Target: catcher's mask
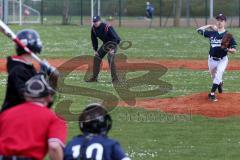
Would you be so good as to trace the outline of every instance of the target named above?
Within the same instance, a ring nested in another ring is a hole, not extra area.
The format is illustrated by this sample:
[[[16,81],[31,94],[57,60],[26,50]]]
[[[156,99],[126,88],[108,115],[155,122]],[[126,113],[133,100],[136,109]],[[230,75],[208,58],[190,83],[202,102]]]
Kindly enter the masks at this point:
[[[40,55],[42,48],[42,42],[41,42],[39,34],[35,30],[31,29],[26,29],[19,31],[17,34],[18,39],[25,45],[34,53],[39,53]],[[25,52],[23,48],[17,45],[16,46],[16,51],[18,55],[24,54]]]
[[[107,135],[107,134],[111,128],[112,124],[112,120],[110,115],[108,113],[104,106],[101,105],[96,103],[94,103],[87,106],[80,115],[79,118],[79,125],[80,129],[83,133],[87,133],[100,134]]]
[[[25,97],[36,98],[41,98],[46,97],[50,95],[54,95],[55,94],[55,90],[48,84],[43,75],[37,75],[31,78],[25,83],[24,94]]]

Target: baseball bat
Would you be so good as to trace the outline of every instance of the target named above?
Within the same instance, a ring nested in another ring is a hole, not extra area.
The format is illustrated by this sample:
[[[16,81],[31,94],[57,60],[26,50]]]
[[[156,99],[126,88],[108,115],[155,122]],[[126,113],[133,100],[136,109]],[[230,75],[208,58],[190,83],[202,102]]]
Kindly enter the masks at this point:
[[[25,45],[21,42],[13,31],[1,20],[0,21],[0,31],[6,35],[8,37],[19,46],[23,48],[25,52],[29,54],[32,58],[40,64],[42,63],[42,60],[35,54]]]

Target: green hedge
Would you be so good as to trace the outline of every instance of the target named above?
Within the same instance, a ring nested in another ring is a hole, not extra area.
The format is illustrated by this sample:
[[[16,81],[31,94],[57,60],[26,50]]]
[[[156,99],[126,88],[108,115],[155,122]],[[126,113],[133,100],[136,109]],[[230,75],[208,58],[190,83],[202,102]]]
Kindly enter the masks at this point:
[[[121,0],[122,7],[122,15],[127,16],[141,16],[145,15],[145,9],[146,5],[145,4],[147,0]],[[222,12],[230,16],[239,16],[239,0],[214,0],[214,10],[215,14]],[[155,15],[160,15],[160,1],[162,1],[162,16],[174,16],[174,2],[178,0],[148,0],[153,4],[155,8]],[[43,10],[45,15],[61,15],[63,7],[63,0],[43,0]],[[118,15],[119,7],[119,0],[101,0],[101,15]],[[199,16],[205,16],[205,4],[206,0],[190,0],[190,14],[192,17]],[[81,15],[81,0],[69,0],[70,4],[70,15]],[[83,4],[83,15],[90,15],[91,11],[91,3],[90,5],[91,0],[82,0]],[[25,0],[24,3],[29,5],[39,10],[41,9],[41,2],[34,2],[31,0]],[[186,0],[182,0],[182,16],[186,16]],[[207,0],[208,7],[207,12],[209,15],[209,0]]]

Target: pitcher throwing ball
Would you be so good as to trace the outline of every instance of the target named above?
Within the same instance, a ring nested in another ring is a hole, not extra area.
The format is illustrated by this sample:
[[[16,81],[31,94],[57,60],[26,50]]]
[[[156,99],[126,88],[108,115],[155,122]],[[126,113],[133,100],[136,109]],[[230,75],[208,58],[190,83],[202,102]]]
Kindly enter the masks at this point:
[[[212,88],[208,96],[209,100],[213,101],[217,101],[217,99],[215,93],[218,88],[218,90],[219,94],[223,92],[223,82],[222,78],[228,63],[228,53],[232,53],[233,55],[236,51],[236,48],[237,44],[235,40],[232,35],[225,29],[227,19],[225,15],[221,14],[220,14],[216,17],[217,23],[216,21],[216,26],[214,25],[208,25],[201,27],[197,29],[197,32],[207,38],[209,38],[210,44],[208,63],[209,71],[211,75],[213,81]]]

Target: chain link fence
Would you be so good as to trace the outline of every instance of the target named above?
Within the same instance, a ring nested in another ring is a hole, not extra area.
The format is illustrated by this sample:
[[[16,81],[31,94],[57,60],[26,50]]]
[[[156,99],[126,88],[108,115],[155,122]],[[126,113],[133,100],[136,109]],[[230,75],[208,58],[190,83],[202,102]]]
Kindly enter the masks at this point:
[[[100,14],[103,20],[107,21],[113,25],[117,26],[130,27],[167,27],[178,26],[182,27],[191,26],[197,27],[205,24],[214,22],[214,18],[209,17],[210,0],[149,0],[149,1],[154,7],[153,20],[146,18],[146,3],[148,0],[100,0]],[[62,24],[79,25],[91,25],[91,0],[42,0],[38,1],[34,0],[23,0],[23,3],[37,10],[41,13],[41,24]],[[214,0],[214,15],[221,13],[227,15],[228,19],[228,25],[231,27],[240,27],[240,0]],[[95,3],[98,0],[94,0]],[[0,10],[2,7],[0,4]],[[98,13],[95,10],[94,13]]]

